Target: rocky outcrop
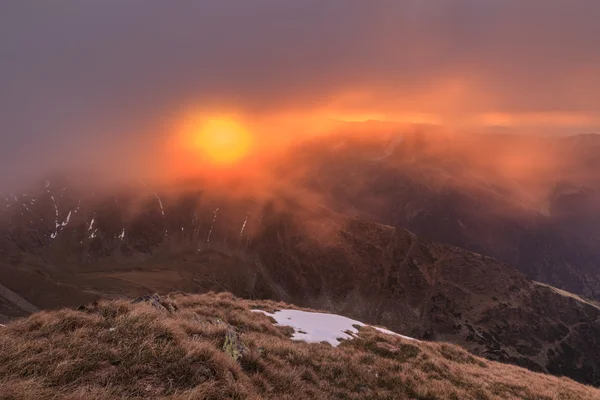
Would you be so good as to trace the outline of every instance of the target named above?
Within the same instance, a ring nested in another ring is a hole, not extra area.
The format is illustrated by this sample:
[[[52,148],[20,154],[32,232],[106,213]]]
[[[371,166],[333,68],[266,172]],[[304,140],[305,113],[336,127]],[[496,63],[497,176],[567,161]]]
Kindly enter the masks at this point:
[[[144,303],[148,304],[158,310],[165,312],[171,312],[171,313],[176,311],[176,307],[170,302],[164,300],[157,294],[153,294],[149,295],[145,295],[137,298],[132,301],[133,304]]]

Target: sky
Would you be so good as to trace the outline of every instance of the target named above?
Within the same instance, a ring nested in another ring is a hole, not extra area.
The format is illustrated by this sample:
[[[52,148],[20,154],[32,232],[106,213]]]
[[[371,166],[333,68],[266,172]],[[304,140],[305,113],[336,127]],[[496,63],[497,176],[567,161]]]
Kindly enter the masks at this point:
[[[276,131],[279,136],[299,134],[288,126],[308,115],[351,121],[371,119],[442,124],[449,126],[503,126],[535,133],[562,134],[600,132],[600,23],[600,2],[596,0],[405,0],[252,0],[161,1],[157,0],[50,1],[4,0],[0,5],[0,186],[65,164],[65,160],[94,163],[111,162],[117,168],[126,168],[167,133],[168,122],[190,108],[202,113],[235,113],[279,122],[287,114],[288,125]]]

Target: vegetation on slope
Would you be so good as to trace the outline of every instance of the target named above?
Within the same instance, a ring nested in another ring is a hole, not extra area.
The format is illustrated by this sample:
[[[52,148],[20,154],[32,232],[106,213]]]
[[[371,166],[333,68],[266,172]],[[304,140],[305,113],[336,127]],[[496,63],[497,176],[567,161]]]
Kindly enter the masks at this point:
[[[141,302],[120,301],[104,301],[80,308],[38,313],[0,328],[0,399],[95,399],[132,398],[205,399],[477,399],[600,399],[600,391],[564,378],[558,378],[479,358],[454,345],[410,341],[366,327],[360,330],[358,337],[334,347],[328,345],[290,341],[291,328],[275,326],[269,316],[249,311],[256,308],[272,311],[291,307],[282,303],[242,300],[227,294],[189,295],[175,294],[161,299],[150,297]]]

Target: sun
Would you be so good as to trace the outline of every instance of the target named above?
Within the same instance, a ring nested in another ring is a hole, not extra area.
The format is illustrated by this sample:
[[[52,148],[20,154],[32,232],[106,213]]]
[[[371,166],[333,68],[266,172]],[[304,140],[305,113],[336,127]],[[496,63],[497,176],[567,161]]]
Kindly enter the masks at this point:
[[[216,118],[210,118],[205,120],[193,127],[192,137],[193,147],[200,151],[204,156],[214,164],[223,165],[230,165],[235,163],[242,159],[249,153],[251,145],[251,137],[247,130],[238,122],[232,119]]]
[[[231,164],[241,159],[248,153],[250,145],[250,140],[248,132],[238,123],[234,120],[222,119],[209,119],[203,125],[198,133],[195,143],[209,159],[218,164]]]
[[[164,145],[164,164],[157,168],[168,176],[191,177],[206,174],[219,179],[228,176],[237,175],[248,170],[250,164],[255,161],[254,135],[250,132],[257,130],[256,125],[249,119],[233,113],[207,114],[193,110],[175,115],[167,121]]]

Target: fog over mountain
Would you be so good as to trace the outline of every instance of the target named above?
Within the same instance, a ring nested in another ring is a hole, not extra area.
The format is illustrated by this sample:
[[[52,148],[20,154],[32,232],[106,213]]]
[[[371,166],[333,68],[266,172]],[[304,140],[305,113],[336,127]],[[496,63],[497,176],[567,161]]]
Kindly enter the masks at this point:
[[[465,126],[503,126],[533,134],[574,134],[599,130],[600,57],[596,49],[600,6],[595,0],[529,2],[513,1],[380,1],[367,4],[355,0],[286,2],[267,0],[240,3],[213,1],[173,4],[158,1],[132,2],[109,1],[95,2],[64,1],[57,5],[25,0],[0,4],[0,53],[3,61],[0,67],[0,158],[5,166],[0,174],[0,185],[32,177],[49,168],[90,166],[108,168],[115,174],[145,167],[149,155],[160,151],[172,133],[165,126],[189,109],[212,113],[235,113],[247,119],[262,119],[253,133],[259,142],[301,137],[320,123],[304,127],[300,121],[328,119],[355,120],[372,119],[441,124],[453,130]]]
[[[479,398],[585,398],[600,382],[600,328],[600,51],[600,2],[593,0],[559,1],[391,0],[126,1],[48,1],[0,1],[0,362],[0,394],[48,393],[109,393],[103,398],[132,397],[195,395],[210,386],[223,396],[221,381],[260,397],[294,393],[295,384],[324,398],[345,397],[339,385],[361,398],[462,398],[458,393]],[[354,326],[338,347],[339,329],[325,336],[330,344],[291,342],[288,332],[313,337],[301,327],[271,326],[276,306],[326,311]],[[358,360],[368,377],[357,387],[351,366],[296,368],[301,359],[334,358]],[[104,350],[92,358],[70,353],[69,363],[53,355],[93,332]],[[171,353],[148,372],[149,362],[130,362],[147,343]],[[411,339],[383,340],[376,330],[349,322],[388,328]],[[482,381],[492,370],[515,374],[481,390]],[[448,365],[469,379],[449,382]],[[373,364],[386,365],[386,378],[373,376]],[[267,316],[250,313],[250,304],[266,306]],[[150,371],[159,381],[130,383]],[[123,357],[115,359],[115,336],[127,330],[118,345]],[[522,372],[513,365],[561,378]],[[297,382],[279,392],[272,390],[283,382]],[[413,363],[416,377],[402,374]],[[277,368],[285,357],[290,371]],[[45,340],[54,331],[62,340]],[[278,345],[264,345],[271,335]],[[523,387],[509,386],[523,378]]]

